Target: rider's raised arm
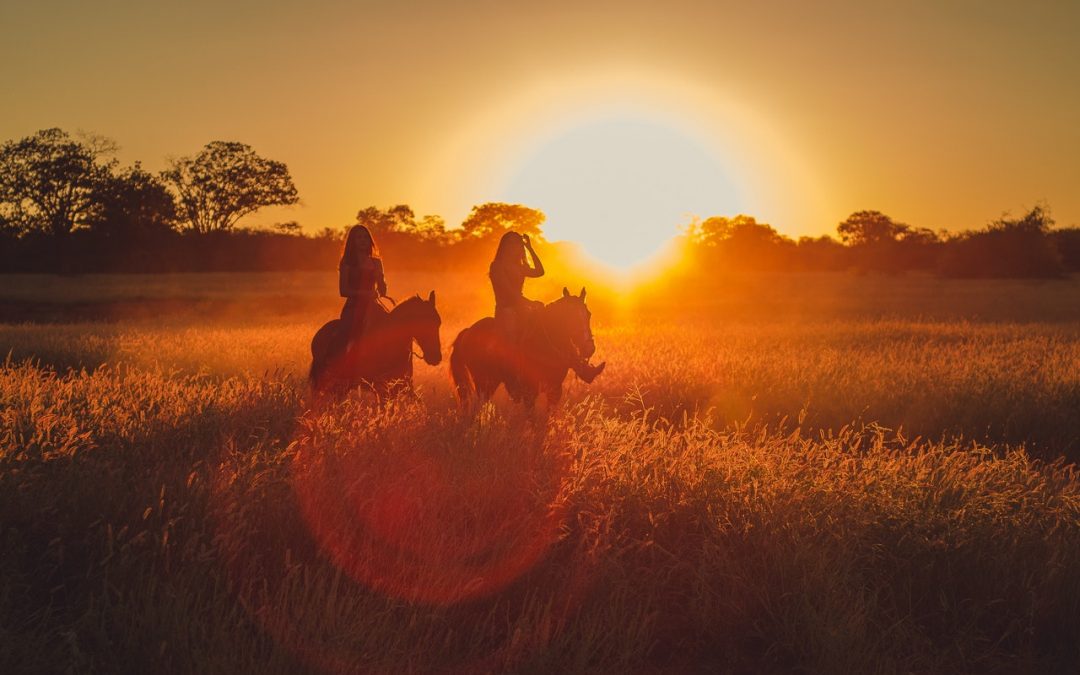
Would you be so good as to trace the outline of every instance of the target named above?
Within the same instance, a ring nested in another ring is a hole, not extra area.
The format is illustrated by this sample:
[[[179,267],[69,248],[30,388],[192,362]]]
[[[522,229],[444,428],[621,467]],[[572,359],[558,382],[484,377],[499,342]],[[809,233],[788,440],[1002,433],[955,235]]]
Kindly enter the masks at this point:
[[[529,239],[526,234],[523,238],[524,245],[532,261],[532,266],[526,263],[525,268],[525,276],[534,278],[543,276],[545,272],[543,265],[539,257],[533,248]]]

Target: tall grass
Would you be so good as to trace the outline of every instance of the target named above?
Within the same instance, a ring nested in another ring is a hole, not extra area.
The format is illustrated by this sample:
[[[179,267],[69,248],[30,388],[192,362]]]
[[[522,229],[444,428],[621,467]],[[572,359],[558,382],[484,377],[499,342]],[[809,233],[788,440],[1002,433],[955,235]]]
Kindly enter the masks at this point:
[[[377,404],[355,397],[322,411],[308,411],[293,377],[218,377],[108,368],[59,375],[26,363],[1,370],[0,509],[4,545],[1,656],[5,672],[78,670],[231,672],[493,670],[528,672],[714,668],[771,671],[885,672],[1040,669],[1068,671],[1080,663],[1080,582],[1073,572],[1080,557],[1080,484],[1073,468],[1034,461],[1024,452],[945,442],[909,441],[876,426],[844,427],[831,434],[808,434],[797,428],[721,428],[707,417],[671,422],[646,408],[620,414],[597,399],[585,399],[547,418],[490,406],[471,416],[411,398]]]
[[[161,316],[149,321],[0,325],[0,560],[0,672],[698,672],[1077,672],[1080,658],[1080,479],[1064,458],[1080,453],[1080,324],[1061,303],[1043,322],[1030,320],[1048,300],[1028,286],[922,288],[903,294],[893,280],[859,280],[887,308],[937,308],[926,315],[886,311],[846,294],[831,313],[824,298],[797,313],[785,288],[761,296],[760,316],[733,293],[694,314],[640,314],[641,307],[595,309],[597,340],[609,368],[591,388],[571,381],[567,405],[545,413],[520,410],[503,400],[466,413],[453,405],[444,367],[417,366],[418,396],[378,402],[358,394],[326,407],[311,408],[306,391],[307,341],[324,316],[306,303],[279,315]],[[187,291],[161,279],[144,297],[233,297],[218,279],[194,277]],[[306,283],[252,277],[239,290],[252,303],[303,293]],[[449,296],[444,305],[444,345],[474,317]],[[96,288],[139,299],[137,287],[106,278]],[[969,300],[998,321],[960,312]],[[808,281],[814,293],[847,280]],[[1057,301],[1075,291],[1071,285],[1052,291]],[[952,294],[953,304],[924,298]]]
[[[935,439],[960,436],[986,443],[1025,444],[1031,452],[1045,458],[1080,455],[1080,324],[1031,324],[880,320],[683,322],[643,322],[632,317],[612,318],[597,326],[598,358],[608,360],[608,370],[589,388],[574,380],[567,384],[571,398],[597,394],[624,413],[627,392],[636,392],[646,406],[671,419],[709,412],[720,427],[735,423],[775,423],[803,415],[803,428],[834,429],[856,420]],[[295,321],[269,324],[187,324],[158,326],[134,323],[0,326],[0,340],[16,363],[26,359],[57,368],[125,367],[210,376],[276,374],[300,378],[309,365],[308,344],[319,322]],[[437,369],[417,365],[417,382],[435,402],[448,402],[451,396],[445,364]],[[445,348],[465,322],[452,320],[442,329]]]

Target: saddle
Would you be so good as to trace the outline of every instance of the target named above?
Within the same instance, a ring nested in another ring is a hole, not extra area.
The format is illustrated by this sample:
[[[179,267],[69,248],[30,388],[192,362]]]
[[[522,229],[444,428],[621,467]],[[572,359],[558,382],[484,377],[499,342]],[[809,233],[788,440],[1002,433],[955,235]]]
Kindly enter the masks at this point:
[[[540,325],[540,307],[522,303],[521,305],[509,308],[498,308],[494,318],[497,327],[509,343],[516,345],[521,345],[527,337],[533,335],[544,328]]]

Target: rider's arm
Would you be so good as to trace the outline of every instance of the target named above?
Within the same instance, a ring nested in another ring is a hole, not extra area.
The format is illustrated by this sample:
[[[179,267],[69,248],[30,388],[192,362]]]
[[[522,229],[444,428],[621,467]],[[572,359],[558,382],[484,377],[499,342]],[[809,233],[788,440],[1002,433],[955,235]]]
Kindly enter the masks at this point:
[[[381,297],[386,296],[387,292],[387,286],[385,281],[383,267],[380,259],[375,258],[374,263],[375,261],[376,288],[378,296]]]
[[[350,286],[352,266],[347,263],[342,263],[339,267],[339,293],[341,297],[351,297],[353,292]]]
[[[532,261],[532,265],[525,264],[525,273],[527,277],[540,277],[544,275],[545,271],[542,263],[532,246],[528,236],[524,234],[523,238],[525,247]]]

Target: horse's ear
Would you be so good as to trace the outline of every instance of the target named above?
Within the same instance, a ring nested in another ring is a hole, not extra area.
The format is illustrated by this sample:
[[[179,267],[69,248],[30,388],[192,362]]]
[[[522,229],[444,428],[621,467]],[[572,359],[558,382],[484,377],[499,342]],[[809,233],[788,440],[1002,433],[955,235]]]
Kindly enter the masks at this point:
[[[429,294],[428,298],[428,302],[433,305],[435,304],[436,297],[435,292],[433,289]]]
[[[570,297],[570,292],[569,292],[567,287],[564,286],[562,290],[563,295],[564,299],[566,297]]]
[[[583,286],[579,296],[584,302],[586,295],[586,290]]]

